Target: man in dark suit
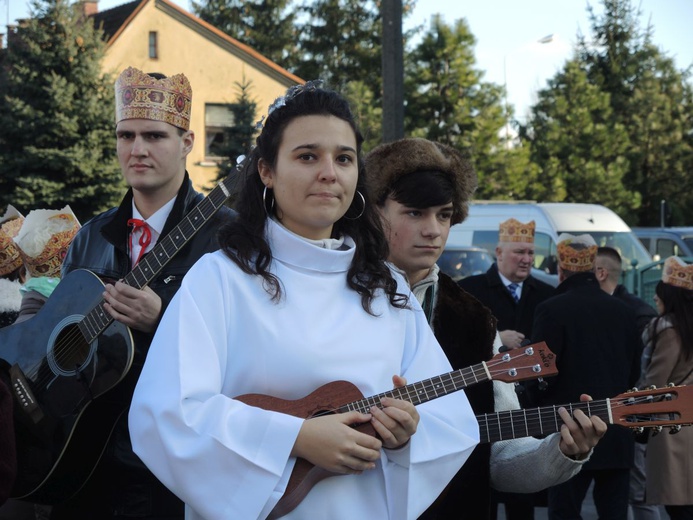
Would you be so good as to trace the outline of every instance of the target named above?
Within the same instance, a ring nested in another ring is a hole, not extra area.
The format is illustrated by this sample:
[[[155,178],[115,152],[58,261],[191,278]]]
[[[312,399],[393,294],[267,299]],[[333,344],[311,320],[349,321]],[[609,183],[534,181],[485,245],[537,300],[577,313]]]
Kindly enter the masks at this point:
[[[566,234],[560,236],[558,244],[559,284],[555,295],[536,307],[532,341],[546,341],[556,356],[557,376],[547,379],[547,388],[535,391],[530,385],[534,400],[543,406],[569,403],[585,392],[598,399],[613,397],[635,385],[639,371],[639,342],[634,312],[628,305],[604,292],[600,287],[594,272],[597,245],[590,235],[573,236]],[[600,520],[614,519],[627,520],[629,475],[633,462],[633,435],[627,430],[610,424],[607,432],[580,473],[563,484],[550,488],[548,492],[549,519],[580,518],[580,509],[589,486],[594,481],[594,501]]]
[[[603,291],[616,297],[628,305],[635,311],[638,330],[639,334],[642,334],[643,330],[652,319],[658,315],[654,307],[635,295],[630,293],[623,285],[619,284],[622,271],[622,259],[617,250],[611,247],[599,247],[597,253],[595,264],[595,275]]]
[[[499,242],[495,250],[496,261],[486,273],[462,279],[458,283],[466,291],[474,296],[490,309],[498,322],[498,328],[503,345],[509,348],[518,348],[525,339],[532,337],[532,329],[535,307],[554,293],[553,287],[531,276],[535,250],[534,245],[535,221],[524,224],[512,218],[500,224],[499,231]]]

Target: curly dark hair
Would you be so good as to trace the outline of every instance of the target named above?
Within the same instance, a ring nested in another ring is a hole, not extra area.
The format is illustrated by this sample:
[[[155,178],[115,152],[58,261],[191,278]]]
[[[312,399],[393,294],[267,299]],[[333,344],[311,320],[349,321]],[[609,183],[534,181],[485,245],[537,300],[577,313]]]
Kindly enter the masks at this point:
[[[274,169],[276,165],[278,151],[286,128],[295,118],[314,115],[334,116],[348,123],[353,130],[357,140],[358,171],[357,190],[364,196],[365,206],[360,217],[362,202],[361,197],[355,196],[345,215],[333,225],[332,238],[349,235],[356,244],[355,256],[347,274],[347,285],[360,294],[362,306],[366,312],[373,314],[371,304],[378,289],[382,289],[393,306],[404,309],[407,305],[407,296],[396,291],[397,284],[385,262],[389,251],[377,212],[369,199],[365,184],[365,173],[361,153],[363,138],[356,125],[353,115],[345,98],[333,91],[314,87],[304,89],[292,87],[280,103],[275,102],[256,141],[256,145],[245,159],[238,173],[232,198],[238,216],[220,229],[219,240],[222,250],[244,273],[262,276],[267,291],[274,301],[279,301],[282,293],[281,282],[269,270],[272,259],[272,252],[265,235],[265,227],[271,207],[265,205],[263,194],[265,187],[259,174],[258,163],[261,158]]]
[[[657,320],[661,319],[666,316],[671,320],[674,329],[679,336],[686,360],[693,358],[693,291],[681,287],[677,287],[660,281],[655,288],[655,292],[663,304],[663,313]],[[652,330],[657,330],[656,323]]]

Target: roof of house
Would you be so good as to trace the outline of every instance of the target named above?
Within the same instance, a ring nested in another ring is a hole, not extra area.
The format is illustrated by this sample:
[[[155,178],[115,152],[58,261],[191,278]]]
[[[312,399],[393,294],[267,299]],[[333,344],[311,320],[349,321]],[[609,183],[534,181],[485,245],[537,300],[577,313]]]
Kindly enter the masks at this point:
[[[186,11],[169,0],[135,0],[98,13],[93,15],[95,26],[102,29],[108,46],[113,45],[126,28],[143,8],[150,2],[154,2],[157,9],[174,18],[192,30],[198,33],[231,53],[256,66],[271,75],[281,76],[284,82],[303,83],[304,81],[250,47],[233,38],[201,19]]]

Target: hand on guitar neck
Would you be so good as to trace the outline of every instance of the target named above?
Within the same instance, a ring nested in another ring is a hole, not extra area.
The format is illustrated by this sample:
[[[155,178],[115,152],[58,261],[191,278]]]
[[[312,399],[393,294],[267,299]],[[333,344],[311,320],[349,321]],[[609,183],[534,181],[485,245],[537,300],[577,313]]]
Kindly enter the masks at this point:
[[[563,422],[560,428],[561,439],[559,443],[559,448],[563,454],[576,460],[581,460],[587,457],[591,450],[605,434],[607,430],[607,426],[602,419],[595,415],[591,416],[586,415],[582,410],[576,409],[572,416],[565,407],[559,407],[558,411],[559,415]],[[588,394],[583,394],[579,397],[581,402],[588,402],[593,400]]]
[[[350,412],[311,418],[303,423],[291,455],[302,458],[316,466],[337,474],[358,474],[376,467],[375,461],[380,459],[380,448],[396,449],[405,445],[416,431],[420,416],[412,402],[386,397],[381,400],[382,408],[374,406],[370,409],[370,413]],[[358,431],[353,426],[370,423],[378,437]],[[395,388],[406,387],[406,379],[399,376],[392,376]]]

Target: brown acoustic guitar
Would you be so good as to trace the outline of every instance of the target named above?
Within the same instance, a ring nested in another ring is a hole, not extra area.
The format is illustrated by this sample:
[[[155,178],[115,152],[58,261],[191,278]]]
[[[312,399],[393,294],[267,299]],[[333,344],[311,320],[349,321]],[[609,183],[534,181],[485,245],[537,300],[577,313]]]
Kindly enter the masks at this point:
[[[512,382],[541,378],[556,375],[555,356],[545,343],[541,342],[498,354],[488,361],[391,390],[365,399],[356,386],[346,381],[335,381],[322,386],[303,398],[296,400],[286,400],[262,394],[246,394],[234,398],[240,401],[264,409],[288,414],[302,418],[312,418],[324,415],[354,411],[366,413],[374,406],[380,407],[381,398],[386,397],[409,401],[415,406],[463,389],[475,384],[493,380]],[[298,458],[283,496],[267,518],[272,520],[287,514],[299,504],[315,484],[324,478],[337,475],[314,465],[305,459]],[[375,436],[376,432],[369,423],[354,426],[357,430]]]

